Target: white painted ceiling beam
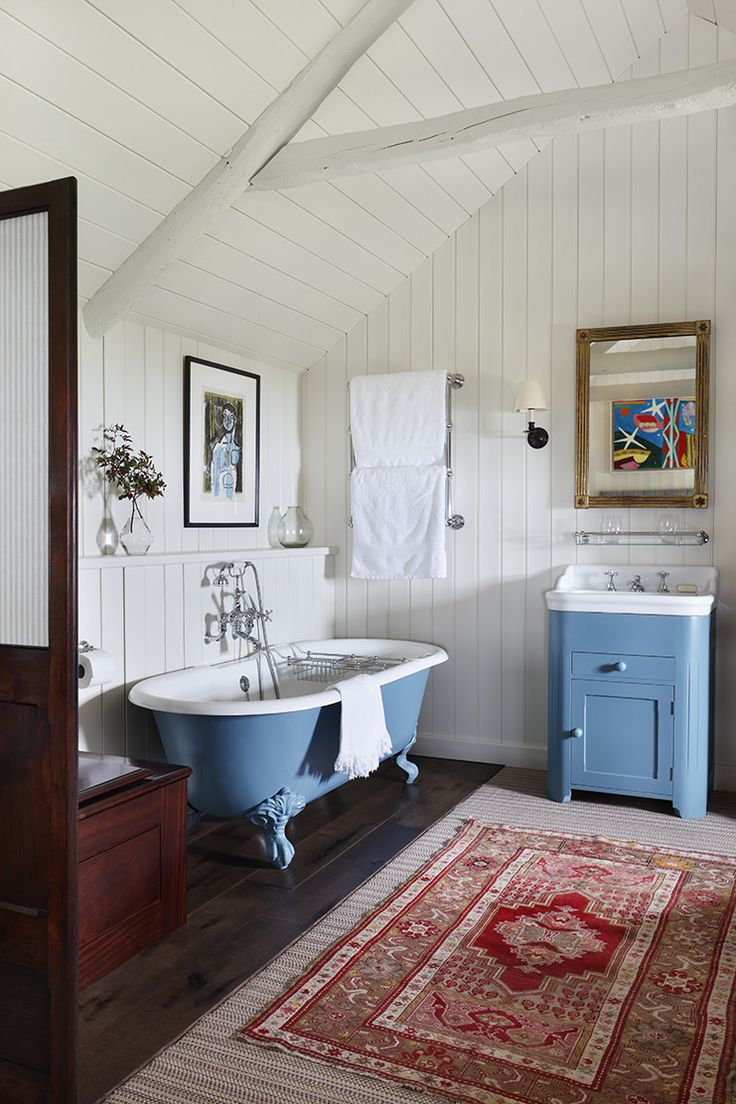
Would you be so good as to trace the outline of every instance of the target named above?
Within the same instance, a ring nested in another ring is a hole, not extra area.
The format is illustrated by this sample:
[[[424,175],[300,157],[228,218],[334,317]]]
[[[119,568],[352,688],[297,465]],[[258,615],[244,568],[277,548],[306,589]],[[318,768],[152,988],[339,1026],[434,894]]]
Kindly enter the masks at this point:
[[[346,26],[342,28],[304,68],[280,96],[270,103],[232,149],[184,198],[113,274],[92,298],[84,310],[85,325],[92,336],[100,335],[133,306],[143,291],[152,285],[166,268],[185,254],[194,242],[204,235],[247,189],[252,178],[285,143],[289,142],[358,59],[409,6],[412,0],[367,0]]]
[[[251,188],[259,190],[285,189],[345,176],[384,171],[411,164],[469,154],[523,139],[551,138],[559,134],[654,120],[728,106],[736,103],[736,60],[727,61],[656,76],[518,98],[411,123],[293,143],[282,148],[251,181]]]
[[[688,8],[691,13],[736,33],[736,0],[688,0]]]

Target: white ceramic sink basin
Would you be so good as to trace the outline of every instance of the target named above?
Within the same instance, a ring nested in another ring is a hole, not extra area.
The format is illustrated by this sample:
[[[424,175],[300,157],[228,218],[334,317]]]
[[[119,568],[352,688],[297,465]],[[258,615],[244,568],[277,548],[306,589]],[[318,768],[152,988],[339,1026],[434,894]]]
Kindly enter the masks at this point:
[[[640,565],[579,564],[567,566],[558,578],[553,589],[545,594],[549,610],[588,612],[598,612],[692,616],[706,616],[711,613],[717,593],[718,569],[711,567],[689,567],[682,565]],[[656,572],[669,572],[666,582],[670,592],[659,593],[660,578]],[[628,585],[639,575],[644,592],[632,591]],[[605,572],[618,572],[614,577],[615,591],[607,590],[609,579]],[[687,588],[688,593],[678,589]]]

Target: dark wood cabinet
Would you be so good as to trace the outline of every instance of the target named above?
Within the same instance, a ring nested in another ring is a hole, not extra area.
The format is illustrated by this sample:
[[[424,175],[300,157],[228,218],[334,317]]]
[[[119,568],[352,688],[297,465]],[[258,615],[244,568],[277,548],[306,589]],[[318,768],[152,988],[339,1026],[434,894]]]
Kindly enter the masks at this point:
[[[138,952],[150,946],[186,921],[186,789],[190,768],[79,753],[79,988],[84,988]]]

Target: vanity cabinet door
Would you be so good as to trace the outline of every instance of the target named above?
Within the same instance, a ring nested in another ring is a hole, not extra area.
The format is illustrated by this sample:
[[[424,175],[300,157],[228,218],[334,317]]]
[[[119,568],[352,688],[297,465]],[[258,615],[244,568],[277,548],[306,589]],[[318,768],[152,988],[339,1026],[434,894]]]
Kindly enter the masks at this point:
[[[570,738],[571,749],[571,784],[591,789],[640,795],[669,796],[673,791],[673,687],[664,685],[572,679]]]

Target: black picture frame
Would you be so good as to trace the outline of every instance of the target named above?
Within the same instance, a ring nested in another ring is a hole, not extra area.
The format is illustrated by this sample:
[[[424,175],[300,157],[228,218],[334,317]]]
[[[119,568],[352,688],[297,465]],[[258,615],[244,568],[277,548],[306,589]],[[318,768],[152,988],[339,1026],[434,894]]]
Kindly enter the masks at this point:
[[[184,360],[183,422],[184,502],[184,527],[226,528],[237,527],[253,528],[259,525],[260,459],[260,375],[195,356],[186,356]]]

